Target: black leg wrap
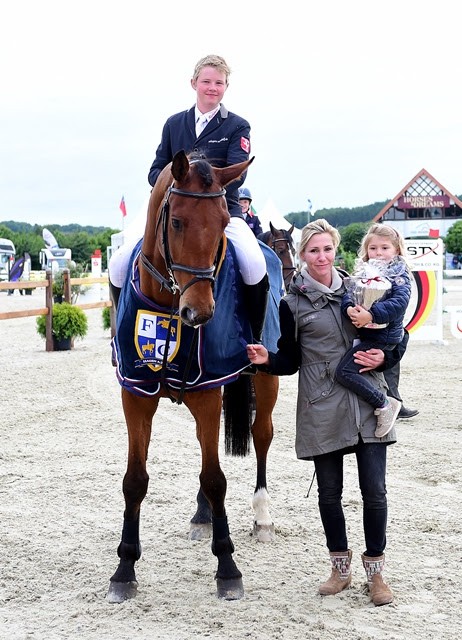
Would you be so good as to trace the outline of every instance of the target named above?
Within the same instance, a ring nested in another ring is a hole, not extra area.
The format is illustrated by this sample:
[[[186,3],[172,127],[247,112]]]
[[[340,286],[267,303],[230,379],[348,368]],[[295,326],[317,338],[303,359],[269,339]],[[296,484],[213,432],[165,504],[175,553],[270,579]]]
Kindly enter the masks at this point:
[[[122,541],[128,544],[135,544],[139,542],[139,517],[135,520],[130,520],[124,519],[122,534]]]
[[[142,552],[141,545],[139,539],[139,519],[132,521],[124,520],[122,535],[122,538],[117,550],[119,558],[127,560],[139,560]]]
[[[234,546],[229,536],[229,530],[227,517],[223,518],[212,518],[213,535],[212,542],[212,553],[216,556],[226,553],[234,553]]]
[[[269,281],[267,273],[259,283],[253,285],[244,285],[243,289],[244,293],[244,300],[253,336],[254,343],[261,343],[263,329],[265,320],[268,301]]]

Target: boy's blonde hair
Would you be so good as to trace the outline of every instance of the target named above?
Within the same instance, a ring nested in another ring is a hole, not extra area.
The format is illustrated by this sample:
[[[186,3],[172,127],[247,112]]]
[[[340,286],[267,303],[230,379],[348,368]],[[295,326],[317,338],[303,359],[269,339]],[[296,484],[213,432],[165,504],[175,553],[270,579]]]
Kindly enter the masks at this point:
[[[368,247],[372,236],[376,236],[388,239],[392,244],[399,255],[407,262],[406,257],[406,250],[403,237],[395,228],[385,224],[379,223],[374,223],[369,228],[362,240],[358,253],[359,258],[364,261],[368,261]]]
[[[307,224],[302,230],[302,233],[298,251],[298,254],[300,258],[308,243],[313,236],[322,233],[329,233],[331,237],[335,249],[337,249],[341,240],[340,232],[324,219],[320,219]]]
[[[228,80],[231,73],[231,69],[226,62],[221,56],[215,55],[207,55],[196,63],[193,74],[192,80],[196,81],[202,69],[206,67],[212,67],[225,74],[226,80],[226,84],[228,84]]]

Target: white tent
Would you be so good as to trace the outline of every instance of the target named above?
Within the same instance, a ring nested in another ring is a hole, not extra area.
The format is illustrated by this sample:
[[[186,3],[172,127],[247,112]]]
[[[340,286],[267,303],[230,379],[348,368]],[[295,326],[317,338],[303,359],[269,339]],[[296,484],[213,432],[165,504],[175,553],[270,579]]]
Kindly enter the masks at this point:
[[[263,231],[270,231],[270,221],[275,229],[289,229],[291,225],[281,214],[272,200],[268,199],[264,207],[256,212],[260,220]],[[301,236],[301,230],[294,228],[292,235],[295,245],[299,243]]]

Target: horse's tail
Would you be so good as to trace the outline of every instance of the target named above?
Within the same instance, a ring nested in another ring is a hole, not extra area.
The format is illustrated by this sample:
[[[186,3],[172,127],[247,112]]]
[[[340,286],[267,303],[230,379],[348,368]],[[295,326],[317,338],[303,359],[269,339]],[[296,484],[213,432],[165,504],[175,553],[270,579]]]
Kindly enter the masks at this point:
[[[243,457],[249,454],[250,448],[250,440],[252,420],[252,391],[251,376],[247,375],[241,375],[235,382],[225,385],[223,395],[224,422],[225,424],[225,453],[234,456],[238,456]]]

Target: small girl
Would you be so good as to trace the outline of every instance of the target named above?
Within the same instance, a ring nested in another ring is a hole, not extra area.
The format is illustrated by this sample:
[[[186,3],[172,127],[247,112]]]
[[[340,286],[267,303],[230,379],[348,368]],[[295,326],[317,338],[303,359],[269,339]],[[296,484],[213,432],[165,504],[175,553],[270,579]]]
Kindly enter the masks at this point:
[[[339,383],[351,390],[375,408],[377,419],[376,437],[384,437],[392,428],[401,407],[401,402],[384,394],[369,383],[367,379],[360,373],[361,366],[354,363],[355,351],[372,349],[391,350],[402,340],[404,333],[403,319],[411,296],[411,274],[405,256],[406,252],[402,235],[392,227],[380,223],[376,223],[371,226],[362,240],[355,269],[355,276],[349,280],[355,285],[351,288],[345,279],[347,289],[342,302],[342,312],[350,318],[354,326],[358,328],[359,339],[355,341],[340,362],[336,371],[336,378]]]

